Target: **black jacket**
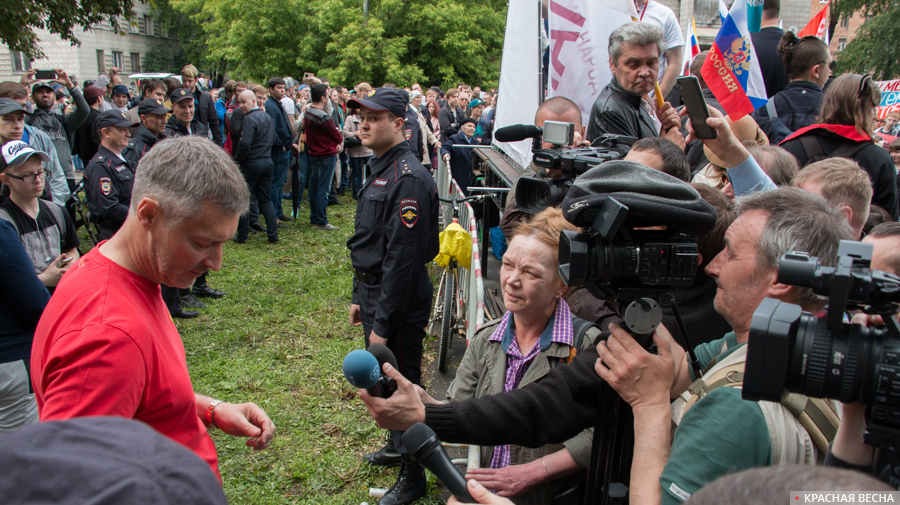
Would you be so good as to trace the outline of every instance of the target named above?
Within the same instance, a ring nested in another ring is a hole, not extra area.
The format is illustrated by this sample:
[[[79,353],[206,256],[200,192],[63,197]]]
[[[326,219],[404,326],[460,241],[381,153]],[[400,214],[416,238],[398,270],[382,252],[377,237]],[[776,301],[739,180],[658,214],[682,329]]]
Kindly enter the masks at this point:
[[[404,136],[412,152],[416,154],[419,160],[423,159],[424,153],[422,137],[425,133],[421,131],[416,111],[409,107],[407,107],[405,120],[404,123]]]
[[[99,135],[94,127],[96,119],[100,112],[91,108],[88,116],[82,124],[75,130],[74,141],[72,147],[72,154],[78,155],[82,162],[86,163],[90,161],[96,153],[100,143]]]
[[[452,176],[459,186],[464,195],[468,196],[467,188],[471,182],[471,173],[473,170],[473,148],[465,147],[454,148],[455,145],[477,145],[478,143],[474,137],[470,140],[466,138],[464,132],[458,132],[448,138],[446,142],[442,143],[440,151],[440,158],[446,154],[450,154],[450,167]]]
[[[64,115],[51,112],[36,108],[31,115],[26,115],[26,124],[43,131],[49,136],[57,150],[59,160],[67,179],[74,179],[74,170],[71,156],[66,155],[71,153],[76,129],[89,117],[90,108],[82,94],[76,87],[69,91],[76,107],[74,111]]]
[[[771,98],[778,119],[790,133],[774,126],[769,116],[768,108],[764,106],[753,112],[751,116],[759,125],[768,138],[771,144],[776,145],[790,134],[802,128],[815,124],[824,98],[824,94],[817,84],[807,81],[792,81],[780,92]]]
[[[269,96],[265,103],[265,112],[273,121],[274,135],[272,147],[280,151],[291,148],[292,140],[292,131],[289,123],[289,119],[280,102]]]
[[[896,173],[892,159],[887,150],[876,145],[870,141],[866,141],[866,145],[851,158],[869,174],[873,188],[872,202],[888,211],[896,221],[898,217],[898,196],[896,182]],[[790,137],[779,145],[796,157],[801,167],[815,161],[806,151],[802,143],[802,137],[813,137],[820,145],[826,155],[833,153],[846,143],[855,144],[860,137],[851,126],[829,125],[833,128],[848,132],[844,136],[824,128],[812,128]]]
[[[242,122],[242,131],[240,139],[235,149],[234,159],[243,169],[256,168],[273,168],[272,149],[276,134],[274,123],[270,115],[258,109],[254,109],[244,116]]]
[[[166,138],[164,134],[157,137],[148,129],[142,123],[138,128],[135,134],[130,141],[128,145],[122,153],[122,155],[136,170],[140,160],[157,142]]]
[[[210,94],[195,87],[195,91],[192,93],[195,98],[195,114],[194,118],[205,126],[208,131],[212,130],[212,138],[215,143],[222,146],[224,142],[221,129],[219,125],[218,115],[213,101]]]
[[[652,117],[641,105],[641,96],[625,91],[619,84],[614,75],[609,84],[604,88],[592,107],[587,133],[587,140],[592,141],[605,133],[624,135],[639,139],[659,136],[659,132]]]
[[[169,117],[165,127],[164,135],[171,138],[181,137],[190,135],[208,138],[208,129],[195,115],[190,125],[191,129],[189,134],[187,127],[180,121],[176,119],[175,114]]]
[[[87,181],[84,186],[88,207],[92,216],[96,219],[99,226],[101,240],[109,239],[121,226],[125,222],[130,204],[135,174],[134,167],[101,144],[96,154],[85,167],[84,176]]]
[[[456,107],[451,111],[450,107],[448,106],[440,109],[438,116],[441,132],[440,142],[443,144],[451,136],[455,134],[459,131],[459,126],[463,119],[465,119],[465,113]]]
[[[750,35],[763,77],[767,93],[767,97],[771,97],[783,90],[787,84],[786,69],[781,55],[777,54],[777,48],[784,33],[783,29],[776,27],[766,27]]]

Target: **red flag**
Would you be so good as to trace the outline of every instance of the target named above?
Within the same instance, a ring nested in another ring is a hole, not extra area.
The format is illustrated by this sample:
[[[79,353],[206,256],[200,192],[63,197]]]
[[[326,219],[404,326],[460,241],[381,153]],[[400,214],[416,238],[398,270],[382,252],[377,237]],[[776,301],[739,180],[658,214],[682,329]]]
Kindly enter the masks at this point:
[[[825,40],[828,27],[828,17],[830,4],[826,4],[826,6],[814,17],[808,23],[797,35],[800,38],[811,35],[820,38],[821,40]]]

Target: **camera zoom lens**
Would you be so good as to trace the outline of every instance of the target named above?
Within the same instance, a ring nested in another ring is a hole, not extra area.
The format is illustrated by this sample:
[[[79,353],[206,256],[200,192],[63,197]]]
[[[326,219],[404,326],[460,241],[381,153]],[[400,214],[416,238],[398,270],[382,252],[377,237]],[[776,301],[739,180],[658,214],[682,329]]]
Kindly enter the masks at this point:
[[[825,319],[803,313],[797,333],[792,369],[788,374],[788,389],[813,398],[827,398],[839,400],[843,402],[859,402],[862,394],[862,385],[865,380],[868,357],[871,353],[873,341],[878,340],[877,331],[858,325],[843,325],[841,331],[833,334],[827,327]]]

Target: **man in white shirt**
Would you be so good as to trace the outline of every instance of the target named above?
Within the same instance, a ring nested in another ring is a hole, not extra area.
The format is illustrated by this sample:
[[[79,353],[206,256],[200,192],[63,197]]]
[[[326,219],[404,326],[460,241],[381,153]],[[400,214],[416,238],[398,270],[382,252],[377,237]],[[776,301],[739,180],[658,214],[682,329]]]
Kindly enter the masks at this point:
[[[682,33],[675,13],[668,7],[656,0],[634,0],[640,21],[651,22],[661,27],[664,32],[664,51],[660,58],[659,69],[659,82],[663,97],[667,96],[672,89],[680,72],[684,42],[684,37]],[[668,61],[673,61],[674,65],[667,65]]]

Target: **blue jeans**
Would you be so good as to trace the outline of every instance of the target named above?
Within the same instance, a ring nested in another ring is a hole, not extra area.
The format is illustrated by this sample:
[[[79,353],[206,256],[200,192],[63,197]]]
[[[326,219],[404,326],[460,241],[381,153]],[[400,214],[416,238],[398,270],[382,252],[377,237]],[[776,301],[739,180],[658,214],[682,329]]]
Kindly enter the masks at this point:
[[[304,190],[309,187],[310,159],[306,151],[302,151],[297,157],[297,162],[292,179],[292,206],[295,217],[299,217],[298,210],[302,202]],[[310,192],[308,200],[312,201],[312,193]]]
[[[349,158],[346,151],[339,153],[339,157],[341,165],[341,176],[338,190],[342,191],[350,188],[350,180],[349,165],[348,160]]]
[[[359,193],[362,188],[363,178],[365,167],[371,157],[351,157],[349,161],[350,163],[350,174],[352,185],[352,193],[354,198],[358,198]]]
[[[273,149],[272,154],[272,158],[274,166],[271,187],[271,200],[274,206],[275,212],[277,217],[284,215],[282,208],[282,203],[283,187],[286,181],[290,160],[291,151],[281,151],[277,149]]]
[[[324,225],[328,224],[327,215],[327,210],[329,195],[331,192],[337,155],[328,157],[320,158],[309,155],[310,163],[310,177],[309,186],[311,211],[310,220],[313,225]]]

